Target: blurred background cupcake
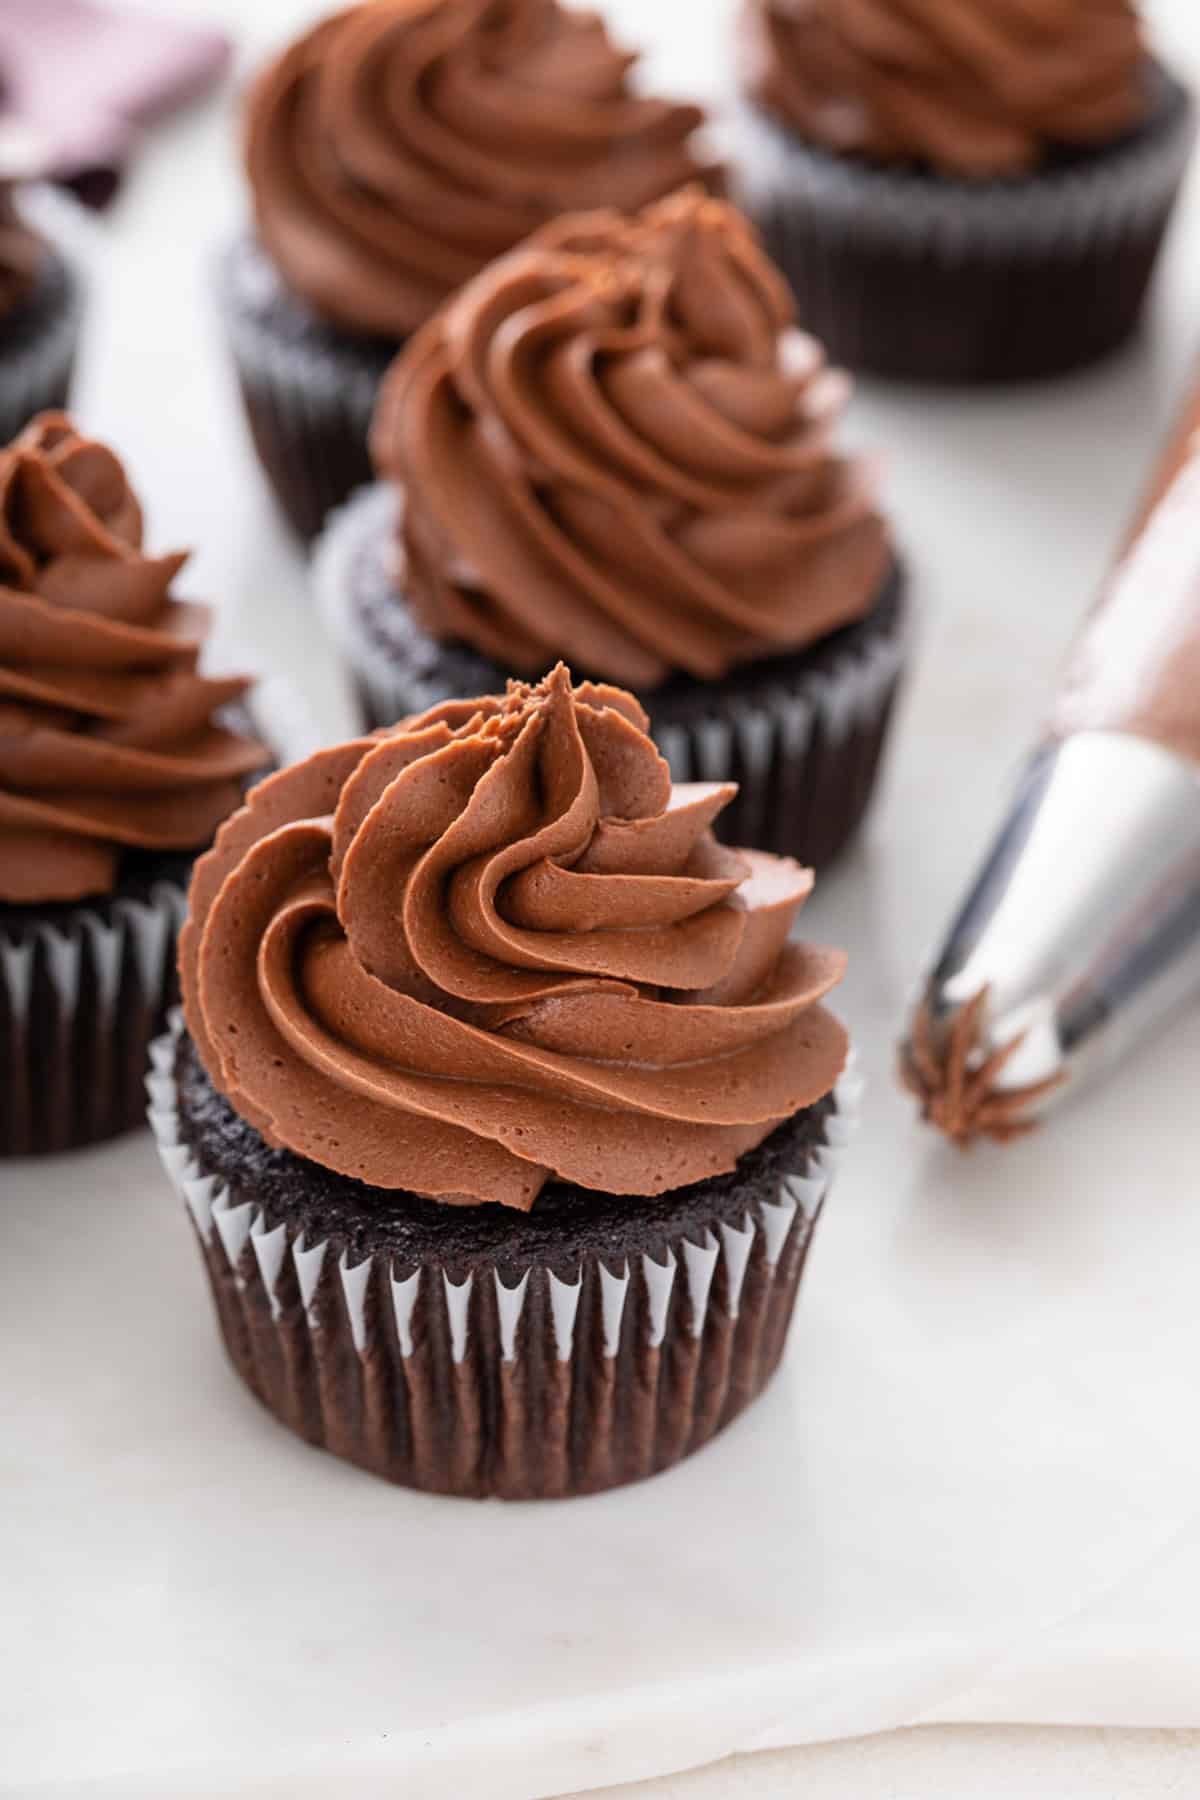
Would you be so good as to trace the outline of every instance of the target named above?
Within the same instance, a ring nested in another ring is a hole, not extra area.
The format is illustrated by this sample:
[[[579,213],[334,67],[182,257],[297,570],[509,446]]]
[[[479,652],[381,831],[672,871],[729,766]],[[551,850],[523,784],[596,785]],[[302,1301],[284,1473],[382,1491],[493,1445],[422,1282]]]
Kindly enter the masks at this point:
[[[152,129],[219,84],[230,62],[230,44],[219,30],[97,0],[4,0],[0,8],[0,445],[7,445],[37,413],[67,404],[84,306],[85,275],[94,260],[81,205],[101,209],[117,197],[125,171]]]
[[[83,280],[65,254],[43,237],[22,212],[17,187],[0,176],[0,443],[6,444],[40,411],[64,406],[68,397],[83,309]],[[0,109],[0,170],[4,161],[4,118]]]
[[[677,779],[735,780],[740,786],[721,823],[734,840],[827,863],[859,823],[873,783],[906,645],[902,586],[871,463],[836,446],[849,386],[813,340],[791,330],[791,298],[742,215],[694,188],[630,217],[609,212],[563,218],[476,278],[418,334],[387,376],[373,430],[373,454],[385,483],[359,496],[329,524],[315,563],[321,606],[346,650],[370,724],[385,724],[446,697],[502,687],[506,677],[538,675],[562,655],[582,674],[635,689]]]
[[[246,680],[199,675],[196,663],[208,628],[208,608],[174,598],[172,587],[186,556],[145,554],[140,506],[113,451],[81,435],[65,415],[45,414],[0,454],[0,1069],[0,1156],[59,1150],[96,1141],[143,1122],[142,1084],[150,1041],[160,1032],[174,989],[174,943],[193,857],[241,800],[250,777],[272,759],[243,706]]]
[[[738,45],[745,102],[737,120],[737,174],[741,196],[796,291],[800,319],[848,366],[894,376],[953,381],[1000,381],[1048,375],[1088,363],[1121,343],[1134,329],[1190,150],[1194,128],[1191,98],[1148,51],[1131,0],[1048,0],[1039,5],[977,0],[742,0]]]
[[[845,1031],[820,1002],[843,975],[843,954],[788,939],[812,876],[791,861],[721,848],[709,828],[731,790],[714,784],[673,787],[635,700],[616,688],[576,687],[561,665],[540,685],[448,704],[387,734],[325,750],[260,784],[197,868],[179,948],[187,1030],[157,1048],[150,1114],[166,1163],[192,1212],[226,1349],[247,1386],[294,1432],[397,1483],[458,1495],[542,1498],[596,1491],[658,1472],[701,1446],[757,1396],[777,1366],[817,1216],[854,1099]]]
[[[544,0],[369,0],[319,23],[263,72],[247,98],[244,152],[253,205],[253,231],[231,247],[222,264],[222,309],[255,445],[286,514],[302,536],[315,534],[329,508],[370,475],[365,439],[378,382],[401,342],[478,269],[561,211],[601,205],[635,209],[693,179],[716,180],[696,148],[699,108],[637,94],[629,78],[635,56],[611,43],[601,17]]]

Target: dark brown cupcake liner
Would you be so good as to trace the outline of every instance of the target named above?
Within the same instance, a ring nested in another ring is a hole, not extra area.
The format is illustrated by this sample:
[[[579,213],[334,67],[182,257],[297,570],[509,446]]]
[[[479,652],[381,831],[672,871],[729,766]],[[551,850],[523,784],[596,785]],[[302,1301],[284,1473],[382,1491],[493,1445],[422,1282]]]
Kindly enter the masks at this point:
[[[185,907],[185,889],[178,882],[154,882],[144,900],[117,898],[103,903],[103,910],[79,906],[68,923],[44,923],[32,917],[15,936],[0,928],[0,1157],[52,1153],[100,1141],[139,1126],[144,1109],[143,1084],[148,1049],[176,995],[174,948]]]
[[[336,1234],[308,1244],[300,1227],[209,1171],[181,1130],[177,1062],[183,1023],[178,1015],[152,1052],[149,1117],[169,1180],[188,1208],[209,1278],[220,1331],[233,1366],[256,1397],[297,1435],[397,1484],[466,1497],[552,1498],[598,1491],[661,1472],[703,1445],[759,1395],[779,1362],[813,1231],[857,1108],[862,1080],[848,1067],[821,1126],[821,1146],[780,1176],[773,1200],[753,1203],[735,1225],[718,1215],[698,1229],[693,1205],[688,1227],[630,1255],[585,1253],[572,1268],[482,1255],[464,1269],[403,1264],[384,1254],[359,1255]]]
[[[739,791],[717,820],[718,834],[727,842],[791,856],[818,870],[833,861],[859,831],[874,791],[909,648],[902,575],[897,567],[881,604],[890,610],[880,629],[852,635],[844,646],[833,645],[808,669],[796,658],[786,659],[790,672],[771,673],[749,693],[730,690],[727,683],[645,696],[651,733],[669,764],[673,781],[735,781]]]
[[[41,411],[63,409],[67,404],[83,314],[84,282],[71,263],[57,251],[51,251],[34,291],[15,312],[0,322],[0,444],[7,444]]]
[[[294,530],[307,541],[316,535],[329,512],[372,476],[367,440],[376,395],[383,376],[399,345],[339,332],[316,318],[302,303],[285,293],[265,256],[250,239],[233,244],[219,265],[218,293],[221,315],[256,453],[279,504]]]
[[[795,291],[800,324],[821,339],[834,360],[851,368],[895,377],[948,382],[999,382],[1044,377],[1082,367],[1115,349],[1133,333],[1191,149],[1196,125],[1191,97],[1163,71],[1155,71],[1156,105],[1147,125],[1108,148],[1078,154],[1022,179],[974,183],[837,156],[806,145],[749,103],[738,106],[735,124],[739,197]]]
[[[737,781],[740,793],[716,823],[725,841],[791,855],[818,869],[832,860],[857,832],[873,793],[897,693],[910,649],[910,624],[903,572],[897,564],[867,620],[835,634],[810,651],[763,661],[706,684],[680,678],[641,699],[649,715],[651,733],[670,764],[673,780]],[[318,607],[350,666],[368,727],[386,725],[452,697],[502,690],[508,673],[461,646],[438,646],[406,613],[403,644],[391,651],[377,642],[358,603],[366,583],[386,608],[403,607],[391,584],[388,562],[396,536],[397,496],[383,483],[357,494],[330,519],[314,554],[313,578]]]
[[[145,1074],[151,1044],[164,1030],[168,1013],[178,996],[175,957],[192,857],[169,854],[145,858],[149,871],[131,878],[129,891],[72,904],[4,908],[0,930],[0,1158],[63,1152],[103,1141],[145,1125]],[[254,693],[251,709],[256,728],[284,762],[311,747],[311,725],[287,684],[271,681]]]

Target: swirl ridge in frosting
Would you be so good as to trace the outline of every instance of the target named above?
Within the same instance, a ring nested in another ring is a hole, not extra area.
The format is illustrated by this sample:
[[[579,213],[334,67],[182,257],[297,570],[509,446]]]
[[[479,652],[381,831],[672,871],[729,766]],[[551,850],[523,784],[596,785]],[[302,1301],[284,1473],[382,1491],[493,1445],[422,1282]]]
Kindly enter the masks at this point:
[[[246,159],[259,238],[291,289],[327,319],[352,331],[395,337],[412,332],[464,281],[559,212],[604,204],[634,209],[696,177],[717,178],[694,157],[689,141],[704,117],[697,107],[637,94],[628,79],[635,57],[611,43],[601,17],[547,0],[369,0],[322,21],[265,70],[249,96],[246,119]]]
[[[803,647],[869,611],[891,554],[869,463],[841,453],[832,441],[850,390],[846,376],[827,367],[817,342],[791,330],[791,296],[746,220],[729,205],[691,188],[630,217],[604,212],[561,219],[469,283],[408,345],[384,381],[371,437],[376,467],[402,487],[403,591],[424,627],[441,640],[462,640],[519,674],[536,673],[561,655],[590,675],[648,691],[680,669],[699,679],[718,677],[736,664]]]
[[[187,1023],[212,1082],[267,1141],[368,1183],[456,1203],[495,1202],[526,1210],[553,1176],[607,1193],[657,1194],[727,1170],[785,1119],[829,1093],[846,1058],[845,1033],[818,1002],[842,976],[843,955],[787,940],[813,877],[791,860],[720,847],[709,826],[736,789],[726,783],[673,786],[637,703],[620,689],[572,683],[561,665],[536,688],[513,683],[504,697],[449,702],[388,731],[329,750],[260,783],[197,866],[179,953]]]
[[[113,891],[122,849],[193,850],[209,843],[218,823],[238,805],[246,776],[270,759],[262,745],[225,728],[214,716],[249,686],[242,677],[210,678],[196,672],[210,609],[173,598],[169,589],[186,556],[149,557],[142,549],[142,514],[119,460],[108,447],[81,435],[66,415],[46,412],[0,454],[0,900],[14,903],[68,901]]]
[[[1053,147],[1089,146],[1117,139],[1141,122],[1147,109],[1146,53],[1133,0],[803,0],[743,0],[741,47],[744,85],[752,98],[812,144],[885,162],[915,161],[954,175],[983,178],[1030,171]]]

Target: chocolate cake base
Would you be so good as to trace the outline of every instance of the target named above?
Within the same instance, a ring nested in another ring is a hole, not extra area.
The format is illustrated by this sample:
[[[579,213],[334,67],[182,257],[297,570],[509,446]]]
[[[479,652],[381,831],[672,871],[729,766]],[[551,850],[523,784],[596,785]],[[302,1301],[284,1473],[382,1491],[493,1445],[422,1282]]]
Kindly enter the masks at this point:
[[[780,1358],[801,1274],[846,1122],[846,1098],[831,1096],[780,1127],[729,1174],[657,1197],[604,1196],[562,1183],[549,1183],[527,1215],[494,1205],[453,1208],[400,1192],[371,1188],[267,1144],[212,1087],[185,1033],[156,1046],[150,1115],[167,1168],[188,1203],[210,1280],[219,1325],[229,1356],[247,1386],[284,1424],[307,1440],[396,1483],[466,1497],[549,1498],[596,1491],[657,1473],[706,1443],[763,1389]]]
[[[832,359],[850,368],[893,377],[951,383],[1000,383],[1067,373],[1110,353],[1134,332],[1191,148],[1195,124],[1190,96],[1162,70],[1152,70],[1152,115],[1141,129],[1102,149],[1057,152],[1041,170],[1024,177],[992,181],[953,179],[916,166],[884,166],[810,147],[752,105],[741,106],[736,123],[735,155],[741,200],[796,294],[799,323],[822,340]]]
[[[245,237],[230,246],[219,266],[219,305],[255,450],[278,501],[294,530],[306,541],[316,535],[329,511],[373,476],[366,442],[376,395],[385,371],[401,346],[399,340],[352,336],[327,323],[285,288],[273,265],[253,238]]]
[[[680,674],[654,692],[638,694],[675,782],[736,780],[739,794],[717,819],[716,831],[727,842],[794,856],[811,867],[824,867],[844,848],[860,826],[872,795],[908,650],[909,616],[903,569],[895,564],[869,614],[807,650],[743,666],[719,680],[702,682]],[[319,606],[350,663],[368,727],[388,725],[449,698],[501,692],[512,674],[464,644],[442,644],[422,630],[395,582],[397,499],[383,483],[352,498],[330,521],[315,554],[314,577]],[[591,672],[573,668],[577,681]]]

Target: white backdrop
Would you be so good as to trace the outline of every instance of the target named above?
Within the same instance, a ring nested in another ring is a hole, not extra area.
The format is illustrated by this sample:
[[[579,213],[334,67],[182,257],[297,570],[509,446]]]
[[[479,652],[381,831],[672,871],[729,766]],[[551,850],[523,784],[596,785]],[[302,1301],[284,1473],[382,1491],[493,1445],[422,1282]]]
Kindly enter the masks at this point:
[[[18,1627],[0,1641],[16,1660],[0,1698],[20,1749],[12,1794],[315,1794],[419,1792],[525,1797],[676,1767],[745,1747],[947,1720],[1200,1726],[1200,1453],[1192,1426],[1200,1334],[1193,1297],[1200,1240],[1194,1118],[1200,1020],[1183,1021],[1113,1086],[1004,1155],[957,1159],[920,1132],[889,1082],[890,1048],[909,986],[989,831],[1008,774],[1043,705],[1056,661],[1112,549],[1200,343],[1200,188],[1192,181],[1145,338],[1115,363],[1070,382],[984,398],[861,386],[850,428],[887,455],[890,499],[923,612],[922,651],[881,799],[862,847],[820,889],[805,922],[855,955],[843,998],[872,1088],[868,1119],[823,1226],[783,1382],[754,1418],[677,1476],[574,1509],[480,1513],[394,1494],[291,1445],[245,1401],[220,1363],[181,1222],[167,1211],[144,1143],[0,1177],[6,1359],[21,1389],[14,1467],[0,1489],[0,1559],[13,1550]],[[101,232],[78,412],[121,448],[145,497],[154,543],[197,545],[190,586],[221,603],[226,635],[302,685],[330,736],[350,724],[345,691],[308,611],[303,564],[273,517],[247,449],[204,286],[207,259],[243,209],[229,109],[218,105],[160,134]],[[808,1793],[857,1800],[1184,1792],[1200,1787],[1192,1736],[1062,1738],[931,1728],[922,1733],[771,1755],[647,1787],[646,1800]],[[376,1629],[375,1678],[399,1655],[472,1670],[440,1714],[367,1735],[324,1718],[318,1746],[284,1777],[263,1711],[306,1743],[318,1702]],[[725,0],[615,0],[609,9],[629,39],[651,39],[650,79],[702,95],[718,85]],[[481,1594],[449,1617],[414,1574],[346,1611],[321,1586],[356,1532],[395,1531],[398,1549],[480,1572]],[[583,1576],[559,1644],[517,1582],[493,1570],[534,1542]],[[133,1306],[40,1260],[61,1240],[98,1271],[112,1242],[142,1246],[160,1292]],[[247,60],[320,9],[305,0],[195,3],[239,32]],[[236,1610],[257,1581],[288,1592],[295,1633],[265,1679],[248,1658],[257,1620]],[[1190,0],[1164,0],[1150,12],[1179,62],[1200,73],[1200,21]],[[247,1654],[239,1707],[208,1665]],[[204,1765],[192,1709],[235,1755]],[[490,1692],[507,1712],[471,1737]],[[510,1659],[526,1657],[535,1693],[523,1692]],[[192,1690],[164,1685],[177,1659]],[[40,1350],[49,1316],[61,1353]]]

